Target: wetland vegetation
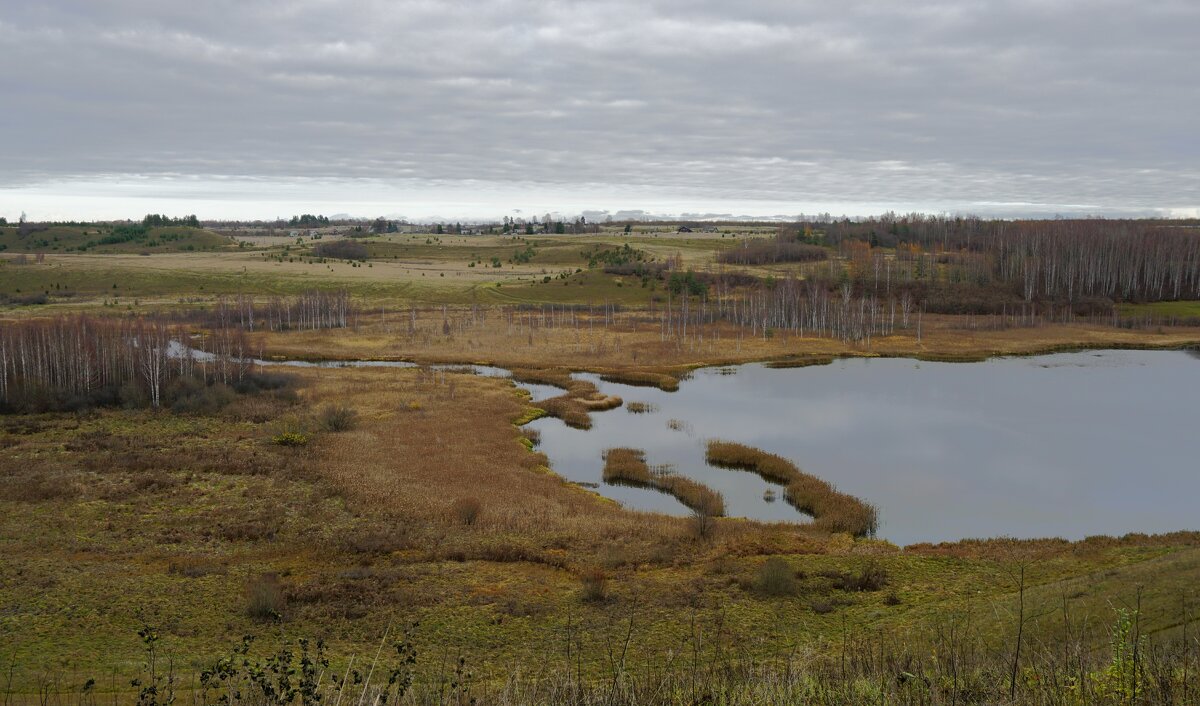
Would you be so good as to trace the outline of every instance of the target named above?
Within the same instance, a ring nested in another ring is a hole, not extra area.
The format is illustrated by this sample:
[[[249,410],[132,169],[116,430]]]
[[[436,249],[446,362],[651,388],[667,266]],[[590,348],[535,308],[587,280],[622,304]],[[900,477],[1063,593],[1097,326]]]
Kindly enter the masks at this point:
[[[974,366],[923,362],[1087,349],[1196,347],[1200,238],[1193,223],[884,218],[858,222],[722,223],[706,234],[657,223],[448,226],[339,222],[312,215],[269,224],[173,222],[0,226],[0,378],[5,409],[0,419],[0,676],[7,703],[339,703],[957,703],[1194,703],[1200,663],[1195,587],[1200,581],[1200,540],[1181,503],[1193,495],[1178,472],[1194,455],[1182,410],[1197,362],[1186,353],[1133,352],[1004,359]],[[1082,472],[1057,486],[1037,449],[1068,453]],[[1058,506],[1057,521],[1012,519],[1021,496],[1034,508]],[[1008,514],[984,517],[976,500],[989,494]],[[1101,507],[1099,531],[1069,507]],[[745,421],[734,387],[763,415]],[[952,471],[998,484],[954,485]],[[1062,403],[1036,415],[1038,391]],[[1114,484],[1118,465],[1139,487]],[[353,364],[271,366],[283,360]],[[978,535],[930,527],[988,527]],[[1121,418],[1120,399],[1142,410]],[[941,440],[968,439],[972,453]]]

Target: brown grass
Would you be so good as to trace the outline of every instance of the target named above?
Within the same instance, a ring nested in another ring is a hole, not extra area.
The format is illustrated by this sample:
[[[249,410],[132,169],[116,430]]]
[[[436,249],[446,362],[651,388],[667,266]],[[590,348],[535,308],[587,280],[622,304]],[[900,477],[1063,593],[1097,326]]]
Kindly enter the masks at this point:
[[[786,458],[738,443],[715,440],[708,442],[706,456],[708,462],[719,466],[753,471],[767,480],[785,486],[784,494],[787,501],[799,510],[814,517],[814,525],[830,532],[846,532],[858,537],[874,535],[877,527],[877,509],[854,497],[837,491],[830,483],[802,471]]]
[[[675,376],[665,373],[642,370],[623,370],[621,371],[606,372],[600,375],[603,381],[635,386],[656,387],[665,391],[676,391],[679,386],[679,379]]]
[[[589,381],[572,378],[569,370],[560,368],[542,369],[517,368],[511,371],[514,381],[557,386],[566,390],[562,395],[537,402],[537,406],[542,409],[549,415],[560,419],[573,428],[587,429],[591,427],[590,412],[609,410],[620,406],[624,403],[620,397],[600,393],[596,386]]]
[[[497,309],[473,319],[468,309],[450,307],[451,335],[443,335],[441,307],[418,310],[413,334],[407,333],[407,309],[390,306],[386,319],[378,313],[361,315],[352,329],[331,337],[325,332],[257,332],[251,337],[254,351],[261,347],[270,355],[303,358],[401,359],[435,363],[487,363],[511,369],[593,370],[615,382],[664,386],[690,368],[756,361],[776,361],[784,367],[822,364],[840,356],[907,356],[953,360],[970,360],[993,355],[1019,355],[1075,348],[1135,347],[1178,347],[1200,343],[1200,328],[1174,327],[1162,331],[1118,329],[1094,324],[1053,324],[997,330],[977,329],[964,325],[968,317],[926,314],[923,318],[922,337],[918,341],[915,328],[872,340],[870,345],[846,343],[831,338],[799,337],[780,330],[770,337],[755,336],[728,323],[706,324],[701,341],[663,339],[658,311],[631,309],[615,313],[611,325],[601,326],[602,316],[576,315],[579,325],[533,329],[508,325]]]
[[[692,510],[705,516],[724,516],[725,510],[722,496],[705,485],[682,476],[652,470],[646,463],[644,451],[628,448],[614,448],[605,452],[603,478],[605,482],[655,489],[673,496]]]
[[[531,405],[504,379],[462,374],[427,376],[418,369],[344,368],[332,373],[315,369],[304,373],[309,379],[304,402],[339,399],[360,412],[355,430],[321,437],[319,443],[308,446],[316,467],[346,496],[352,508],[401,520],[407,534],[401,539],[371,535],[357,541],[368,551],[389,551],[407,546],[422,547],[430,559],[512,561],[555,566],[589,566],[602,549],[616,541],[644,561],[664,540],[688,535],[686,519],[629,511],[549,472],[546,458],[520,442],[526,431],[510,423],[526,415]],[[454,499],[478,497],[485,506],[469,532],[448,506]],[[415,411],[397,407],[396,399],[419,403]],[[536,382],[543,382],[563,373],[539,371]]]

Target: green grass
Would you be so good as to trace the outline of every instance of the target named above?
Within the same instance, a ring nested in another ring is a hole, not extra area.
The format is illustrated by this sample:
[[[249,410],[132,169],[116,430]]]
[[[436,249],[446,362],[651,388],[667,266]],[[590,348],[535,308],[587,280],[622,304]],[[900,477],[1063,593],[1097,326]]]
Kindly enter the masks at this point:
[[[1200,301],[1165,301],[1143,304],[1123,304],[1118,306],[1119,314],[1126,317],[1145,316],[1149,315],[1155,318],[1174,317],[1182,319],[1187,318],[1195,318],[1200,319]]]
[[[21,237],[17,227],[0,227],[0,252],[27,253],[45,252],[50,253],[77,252],[102,253],[174,252],[208,251],[226,249],[234,246],[230,239],[207,230],[178,226],[169,226],[150,228],[144,237],[126,242],[100,245],[99,241],[113,232],[112,226],[102,225],[74,226],[54,225],[47,229],[33,232]]]
[[[76,496],[33,502],[0,497],[0,545],[6,569],[0,577],[0,625],[18,690],[30,691],[45,674],[62,674],[66,679],[107,678],[115,671],[122,686],[137,672],[142,656],[135,632],[144,624],[155,625],[163,638],[160,648],[186,676],[216,659],[248,633],[260,636],[259,655],[286,638],[317,635],[328,639],[336,666],[372,653],[385,628],[420,620],[416,645],[431,670],[444,655],[462,656],[480,679],[508,674],[515,664],[558,663],[568,619],[583,650],[579,660],[586,674],[605,674],[613,641],[624,641],[625,620],[634,619],[628,657],[642,664],[687,644],[695,629],[737,648],[738,658],[782,656],[798,647],[835,650],[838,638],[885,634],[902,643],[926,644],[933,626],[971,616],[972,635],[1001,647],[1010,638],[1016,591],[1011,561],[897,553],[871,541],[785,558],[800,573],[791,596],[763,596],[754,582],[772,549],[676,555],[647,564],[626,562],[619,536],[591,549],[609,577],[607,602],[582,602],[577,576],[570,570],[527,562],[447,561],[421,549],[363,554],[347,549],[347,538],[393,526],[385,508],[354,507],[305,469],[294,452],[269,446],[270,425],[232,419],[115,411],[83,416],[45,415],[3,419],[8,442],[0,456],[0,480],[33,470],[68,469],[82,488]],[[1148,632],[1175,630],[1180,621],[1180,599],[1200,583],[1200,549],[1117,546],[1089,552],[1059,551],[1029,566],[1028,611],[1043,616],[1029,629],[1033,637],[1051,636],[1060,629],[1054,621],[1065,595],[1075,622],[1090,621],[1100,645],[1115,607],[1141,599]],[[265,572],[277,573],[290,598],[284,622],[258,622],[247,614],[247,586]],[[857,592],[838,589],[834,576],[859,572],[874,563],[889,577],[882,591]],[[522,532],[492,529],[449,541],[528,541]],[[236,529],[254,518],[267,518],[276,529],[268,536]],[[225,453],[237,460],[256,453],[259,463],[222,464]]]

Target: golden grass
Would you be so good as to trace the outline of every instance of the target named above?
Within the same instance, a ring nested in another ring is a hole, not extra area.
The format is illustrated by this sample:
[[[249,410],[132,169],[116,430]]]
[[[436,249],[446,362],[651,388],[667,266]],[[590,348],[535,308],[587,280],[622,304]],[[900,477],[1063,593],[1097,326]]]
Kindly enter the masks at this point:
[[[1062,324],[1002,330],[969,329],[963,326],[964,317],[925,315],[920,341],[914,329],[871,340],[870,346],[844,343],[830,338],[797,337],[778,330],[772,337],[751,337],[748,331],[726,323],[706,324],[702,339],[664,340],[657,314],[642,310],[619,311],[605,327],[602,314],[576,313],[574,325],[530,326],[510,324],[500,310],[481,306],[477,315],[464,308],[449,308],[451,334],[444,335],[441,307],[417,309],[414,331],[408,332],[409,309],[397,308],[360,315],[352,329],[331,336],[326,332],[259,332],[251,336],[255,350],[261,348],[270,356],[310,359],[399,359],[433,363],[486,363],[511,369],[552,368],[593,371],[612,382],[647,385],[670,389],[691,368],[761,361],[784,367],[823,364],[844,356],[898,356],[946,360],[975,360],[997,355],[1024,355],[1086,348],[1175,348],[1200,345],[1200,327],[1139,331],[1087,324]]]
[[[721,495],[703,484],[675,474],[656,472],[646,464],[644,451],[628,448],[615,448],[605,451],[603,476],[604,482],[655,489],[673,496],[695,512],[709,516],[719,517],[725,514],[724,500]]]
[[[846,532],[858,537],[874,535],[877,528],[877,511],[875,507],[847,494],[839,492],[828,482],[804,472],[786,458],[738,443],[714,440],[707,444],[706,459],[714,465],[753,471],[767,480],[785,486],[784,495],[788,502],[801,511],[814,517],[814,525],[831,532]]]
[[[566,390],[562,395],[537,402],[538,407],[549,415],[560,419],[570,426],[581,429],[589,429],[591,424],[590,412],[607,410],[622,406],[623,400],[619,397],[600,393],[596,386],[589,381],[572,378],[569,370],[559,368],[551,369],[540,369],[518,368],[511,371],[512,379],[522,382],[556,386]]]
[[[337,399],[358,411],[358,424],[353,431],[324,436],[314,449],[316,466],[360,508],[380,508],[414,528],[414,542],[436,557],[464,557],[577,566],[586,565],[600,539],[619,537],[636,551],[646,552],[666,538],[685,536],[686,528],[678,518],[630,512],[546,470],[547,459],[521,442],[523,431],[512,423],[528,415],[527,401],[507,380],[464,374],[428,374],[419,369],[354,368],[311,372],[305,400]],[[472,525],[460,524],[453,506],[459,498],[478,498],[480,508]],[[558,378],[553,371],[537,375],[539,382]],[[419,401],[418,409],[410,411],[411,400]]]

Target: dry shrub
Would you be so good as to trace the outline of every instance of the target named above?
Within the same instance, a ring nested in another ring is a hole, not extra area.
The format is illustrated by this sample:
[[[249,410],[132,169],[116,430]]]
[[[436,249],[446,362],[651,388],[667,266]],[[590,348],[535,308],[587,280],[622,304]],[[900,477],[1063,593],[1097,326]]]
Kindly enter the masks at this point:
[[[346,550],[357,554],[376,555],[384,555],[403,550],[413,548],[414,544],[411,539],[408,532],[401,528],[384,529],[374,528],[349,533],[342,538],[342,544]]]
[[[342,405],[333,404],[325,407],[318,413],[318,421],[322,429],[331,432],[342,432],[351,430],[355,427],[357,420],[357,412],[352,408]]]
[[[835,610],[835,606],[831,602],[823,600],[816,600],[812,602],[810,606],[814,613],[819,615],[823,615],[831,613]]]
[[[219,521],[215,529],[210,533],[227,541],[248,541],[253,542],[274,539],[283,524],[279,518],[264,514],[237,520]]]
[[[766,596],[792,596],[797,592],[797,583],[794,569],[787,561],[779,557],[771,557],[760,566],[753,585],[756,591]]]
[[[584,571],[580,576],[581,588],[581,598],[586,602],[602,602],[608,599],[607,586],[607,574],[601,569],[597,568],[593,568]]]
[[[253,619],[265,621],[276,621],[282,619],[286,606],[286,596],[281,586],[277,575],[273,573],[266,573],[251,581],[247,589],[247,614]]]
[[[181,479],[168,474],[159,472],[161,473],[141,473],[134,477],[133,482],[133,488],[135,492],[156,492],[170,489],[180,485]]]
[[[482,507],[480,502],[477,498],[471,497],[464,497],[456,500],[451,504],[450,509],[451,515],[461,524],[468,526],[475,525],[481,515]]]
[[[34,503],[73,499],[81,495],[81,488],[75,481],[64,474],[37,473],[26,477],[12,477],[0,482],[0,498],[20,502]]]
[[[866,565],[857,574],[844,574],[835,582],[835,586],[841,590],[857,592],[872,592],[881,590],[888,585],[889,580],[886,570],[881,566],[873,562]]]
[[[844,532],[857,536],[873,536],[877,528],[877,511],[875,507],[847,494],[837,491],[830,483],[802,471],[786,458],[741,444],[715,440],[708,442],[706,456],[708,462],[717,466],[753,471],[768,481],[785,485],[784,495],[788,502],[799,510],[814,517],[814,527],[830,532]]]

